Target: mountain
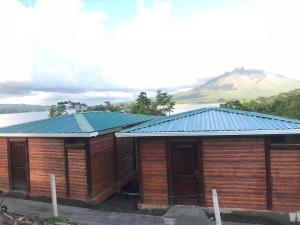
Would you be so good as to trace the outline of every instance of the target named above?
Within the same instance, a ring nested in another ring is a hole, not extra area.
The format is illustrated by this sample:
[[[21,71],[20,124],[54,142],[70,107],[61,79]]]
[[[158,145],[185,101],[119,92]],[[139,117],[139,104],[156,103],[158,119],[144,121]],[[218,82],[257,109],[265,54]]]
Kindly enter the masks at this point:
[[[267,72],[263,70],[251,69],[246,69],[242,67],[241,68],[237,68],[230,72],[228,72],[209,80],[203,84],[199,85],[188,91],[174,94],[174,97],[177,103],[214,103],[223,100],[234,100],[232,99],[245,100],[254,99],[258,97],[267,97],[299,88],[300,88],[300,81],[290,79],[282,75]]]
[[[0,104],[0,114],[9,113],[13,113],[30,112],[47,111],[49,110],[49,106],[36,105],[18,104]]]

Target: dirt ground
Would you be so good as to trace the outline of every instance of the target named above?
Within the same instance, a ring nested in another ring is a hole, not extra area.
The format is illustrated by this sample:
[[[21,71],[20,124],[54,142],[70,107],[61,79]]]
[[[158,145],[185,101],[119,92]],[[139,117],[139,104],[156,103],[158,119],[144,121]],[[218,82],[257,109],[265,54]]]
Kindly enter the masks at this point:
[[[138,202],[138,196],[130,196],[119,194],[115,194],[103,202],[93,207],[95,209],[109,211],[113,211],[131,213],[139,214],[156,215],[160,216],[164,214],[167,210],[165,209],[155,209],[151,210],[139,209],[137,208]]]
[[[152,215],[162,216],[168,210],[164,209],[142,210],[137,208],[138,202],[138,196],[131,196],[123,194],[118,193],[113,195],[109,198],[103,202],[94,206],[83,202],[65,199],[59,199],[58,203],[64,205],[76,206],[81,207],[94,209],[98,210],[118,212]],[[267,225],[281,225],[281,224],[266,218],[255,216],[243,216],[234,214],[230,214],[226,213],[227,214],[222,214],[222,221],[234,222],[247,223]],[[51,198],[39,197],[35,197],[35,198],[23,196],[22,199],[34,200],[44,202],[51,202]],[[213,216],[212,214],[208,214],[208,218],[212,218]],[[12,197],[20,198],[20,196],[16,196],[8,195]],[[128,188],[122,191],[128,191]],[[0,198],[1,200],[1,193]]]

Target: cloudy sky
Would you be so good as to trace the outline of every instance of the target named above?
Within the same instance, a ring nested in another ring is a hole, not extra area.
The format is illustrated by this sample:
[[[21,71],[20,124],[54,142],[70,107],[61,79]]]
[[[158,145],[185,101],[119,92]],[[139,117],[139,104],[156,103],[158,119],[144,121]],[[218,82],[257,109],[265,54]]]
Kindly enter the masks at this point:
[[[201,79],[218,75],[237,67],[256,68],[278,73],[300,80],[300,40],[300,1],[295,0],[143,0],[24,0],[0,0],[0,103],[52,104],[60,100],[78,100],[93,104],[99,103],[105,100],[122,101],[134,98],[140,90],[152,91],[161,88],[169,91],[190,86]]]

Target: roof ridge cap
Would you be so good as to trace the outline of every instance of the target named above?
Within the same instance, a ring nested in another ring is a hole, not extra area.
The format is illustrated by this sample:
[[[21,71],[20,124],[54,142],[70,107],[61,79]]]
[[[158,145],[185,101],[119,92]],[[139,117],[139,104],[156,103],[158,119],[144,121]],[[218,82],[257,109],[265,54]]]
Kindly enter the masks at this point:
[[[84,115],[85,114],[74,114],[74,117],[78,125],[82,132],[94,132],[94,128],[92,126],[89,122]]]

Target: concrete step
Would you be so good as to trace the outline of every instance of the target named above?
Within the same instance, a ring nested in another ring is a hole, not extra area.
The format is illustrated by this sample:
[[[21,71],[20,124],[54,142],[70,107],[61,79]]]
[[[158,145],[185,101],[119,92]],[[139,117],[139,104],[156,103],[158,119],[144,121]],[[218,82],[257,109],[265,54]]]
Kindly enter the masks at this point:
[[[169,208],[169,209],[164,215],[164,217],[169,217],[173,218],[182,217],[198,217],[205,220],[205,219],[208,220],[207,216],[203,208],[199,206],[190,205],[192,206],[186,205],[176,205]]]

